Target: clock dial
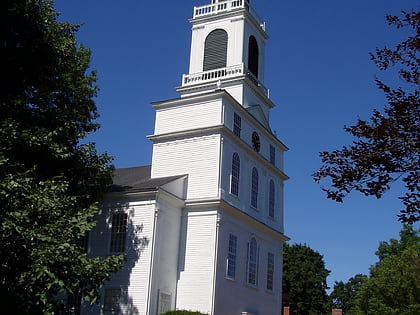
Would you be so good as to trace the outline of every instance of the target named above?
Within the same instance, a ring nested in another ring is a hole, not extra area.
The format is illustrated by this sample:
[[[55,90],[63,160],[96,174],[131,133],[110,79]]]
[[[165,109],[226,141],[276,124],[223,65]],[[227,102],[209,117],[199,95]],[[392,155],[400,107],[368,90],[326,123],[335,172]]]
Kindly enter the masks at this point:
[[[253,149],[257,152],[261,151],[260,150],[260,140],[259,136],[257,132],[253,132],[252,137],[252,143]]]

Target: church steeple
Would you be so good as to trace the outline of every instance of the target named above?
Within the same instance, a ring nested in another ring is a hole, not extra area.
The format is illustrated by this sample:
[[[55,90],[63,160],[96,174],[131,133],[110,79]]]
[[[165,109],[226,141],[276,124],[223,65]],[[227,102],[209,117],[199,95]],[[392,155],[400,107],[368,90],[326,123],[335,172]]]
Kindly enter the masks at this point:
[[[182,85],[176,89],[182,97],[195,94],[212,91],[219,88],[225,89],[240,103],[246,108],[252,106],[261,105],[268,121],[268,110],[274,106],[269,99],[269,91],[264,85],[264,71],[265,43],[268,38],[265,28],[265,23],[251,6],[249,0],[212,0],[210,4],[196,7],[194,9],[193,16],[190,20],[192,27],[192,34],[189,69],[189,73],[182,76]]]

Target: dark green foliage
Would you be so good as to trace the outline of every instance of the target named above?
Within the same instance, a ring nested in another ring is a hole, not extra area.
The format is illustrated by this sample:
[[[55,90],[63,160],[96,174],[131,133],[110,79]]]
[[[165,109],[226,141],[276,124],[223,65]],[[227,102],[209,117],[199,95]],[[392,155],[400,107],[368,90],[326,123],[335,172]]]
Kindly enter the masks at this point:
[[[335,282],[333,291],[331,292],[330,297],[334,308],[342,309],[344,314],[351,314],[351,311],[355,304],[356,295],[362,286],[367,280],[367,276],[358,274],[353,277],[349,279],[347,283],[339,282]]]
[[[328,289],[326,279],[330,272],[325,268],[325,264],[323,260],[323,256],[306,245],[297,244],[290,246],[285,243],[284,250],[283,283],[283,306],[290,306],[291,315],[313,315],[326,314],[330,308],[328,297],[326,291]]]
[[[393,255],[398,255],[402,253],[406,249],[412,246],[420,246],[420,230],[415,230],[412,225],[405,224],[403,228],[399,234],[401,239],[397,240],[392,238],[389,242],[384,241],[380,242],[378,249],[375,253],[378,257],[379,261],[383,261],[387,257]]]
[[[206,314],[198,312],[189,311],[183,310],[178,310],[174,311],[168,311],[164,313],[161,313],[161,315],[206,315]]]
[[[400,314],[415,315],[420,314],[420,230],[414,231],[412,227],[405,226],[400,234],[402,238],[398,241],[393,239],[388,243],[382,241],[377,252],[380,259],[378,263],[371,268],[371,273],[370,277],[362,286],[357,294],[355,311],[359,314],[396,314]]]
[[[383,112],[375,110],[370,121],[358,120],[356,125],[344,129],[357,139],[353,144],[331,152],[320,152],[323,166],[313,175],[316,183],[328,177],[331,181],[331,188],[323,188],[329,198],[342,203],[345,196],[354,190],[358,191],[367,196],[371,195],[380,198],[391,186],[395,182],[401,179],[405,187],[405,192],[400,198],[405,208],[400,211],[399,220],[408,223],[413,223],[420,220],[420,91],[420,60],[419,56],[420,46],[420,13],[414,10],[410,12],[403,12],[403,17],[387,16],[388,23],[398,28],[407,28],[412,30],[412,34],[392,50],[386,47],[377,50],[370,56],[380,70],[387,70],[394,66],[400,66],[397,70],[402,87],[393,89],[378,79],[376,81],[377,87],[385,93],[388,103]]]
[[[111,159],[106,155],[97,153],[93,144],[80,144],[80,140],[99,127],[94,121],[98,114],[93,98],[97,95],[96,76],[94,72],[87,73],[90,60],[90,51],[76,44],[75,35],[78,27],[67,23],[59,23],[52,2],[48,0],[5,0],[0,2],[0,51],[2,56],[0,69],[0,187],[0,298],[3,312],[11,309],[18,314],[47,314],[52,312],[54,307],[54,297],[61,292],[75,293],[82,292],[87,300],[95,301],[98,297],[98,287],[121,265],[123,257],[89,258],[77,243],[94,225],[92,218],[98,211],[97,202],[110,183],[112,168]]]

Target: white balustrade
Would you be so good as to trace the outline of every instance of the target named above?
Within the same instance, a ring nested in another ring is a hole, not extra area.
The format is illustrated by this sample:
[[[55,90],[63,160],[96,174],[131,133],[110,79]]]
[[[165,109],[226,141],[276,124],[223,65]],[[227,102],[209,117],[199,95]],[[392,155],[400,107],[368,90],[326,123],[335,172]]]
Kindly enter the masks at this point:
[[[225,1],[208,5],[201,6],[197,7],[198,6],[194,7],[194,12],[193,17],[194,19],[200,17],[212,15],[222,12],[228,11],[236,9],[241,9],[243,8],[249,11],[254,18],[265,32],[265,23],[258,15],[256,11],[252,8],[247,0],[232,0],[230,1]]]
[[[255,85],[259,87],[264,94],[269,98],[269,90],[242,64],[234,66],[205,71],[203,72],[191,74],[184,74],[182,78],[182,85],[183,87],[197,84],[201,84],[209,82],[232,78],[240,76],[247,75]]]

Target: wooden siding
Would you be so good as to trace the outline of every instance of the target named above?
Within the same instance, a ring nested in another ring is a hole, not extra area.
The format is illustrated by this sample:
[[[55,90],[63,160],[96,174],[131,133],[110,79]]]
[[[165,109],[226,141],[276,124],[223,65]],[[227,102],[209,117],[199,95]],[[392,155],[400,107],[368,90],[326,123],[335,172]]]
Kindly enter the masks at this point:
[[[178,260],[180,233],[181,211],[181,206],[175,206],[173,199],[167,197],[163,198],[161,193],[158,199],[157,226],[156,231],[156,236],[154,252],[154,264],[153,268],[150,306],[150,314],[158,314],[157,305],[158,307],[158,296],[159,292],[164,292],[171,296],[171,309],[175,308],[176,289],[178,276]]]
[[[218,196],[220,137],[219,135],[211,135],[207,136],[195,137],[161,143],[154,144],[153,149],[152,177],[160,177],[185,174],[188,174],[188,184],[187,199],[206,198],[213,198]]]
[[[269,226],[275,230],[280,232],[284,232],[283,221],[283,180],[278,176],[272,172],[263,164],[257,162],[250,153],[242,148],[232,139],[226,137],[223,142],[222,151],[221,191],[222,199],[245,212],[249,215]],[[234,196],[230,194],[230,184],[231,162],[234,151],[239,154],[241,161],[240,173],[239,190],[238,196]],[[251,172],[253,167],[257,167],[259,174],[258,201],[258,208],[251,207]],[[269,217],[269,200],[268,196],[270,179],[275,182],[275,212],[274,219]]]
[[[281,242],[271,237],[260,232],[256,231],[255,227],[239,221],[223,212],[221,216],[223,224],[220,225],[217,248],[218,252],[215,295],[215,305],[214,314],[240,314],[246,311],[259,314],[281,315],[281,304],[282,280],[281,276],[282,264],[282,250],[283,246]],[[252,286],[248,285],[246,280],[247,264],[247,245],[252,236],[256,238],[259,255],[258,262],[258,281],[256,286]],[[236,277],[232,280],[225,276],[226,264],[228,239],[230,233],[237,235]],[[266,290],[267,258],[269,252],[275,254],[275,266],[273,291]]]
[[[102,205],[101,210],[97,218],[98,222],[96,226],[90,234],[90,254],[93,256],[105,256],[109,255],[110,228],[111,224],[110,219],[115,211],[126,211],[129,215],[129,219],[127,243],[126,250],[127,260],[124,264],[123,268],[116,273],[112,275],[110,281],[106,282],[102,290],[108,287],[114,287],[121,288],[123,293],[122,298],[122,309],[129,313],[146,314],[147,299],[148,293],[151,250],[151,242],[153,231],[155,204],[153,201],[135,202],[122,199],[112,201]],[[86,309],[86,314],[100,314],[100,307]]]
[[[155,135],[170,133],[208,127],[222,124],[221,123],[221,100],[217,100],[213,101],[203,102],[180,106],[176,106],[157,110],[156,114]]]
[[[177,303],[177,309],[198,310],[205,313],[210,313],[212,307],[213,293],[213,284],[215,257],[216,224],[217,218],[217,211],[190,212],[187,209],[183,218],[184,222],[183,236],[181,244],[181,251],[180,256],[185,258],[180,261],[180,276],[178,284]]]

